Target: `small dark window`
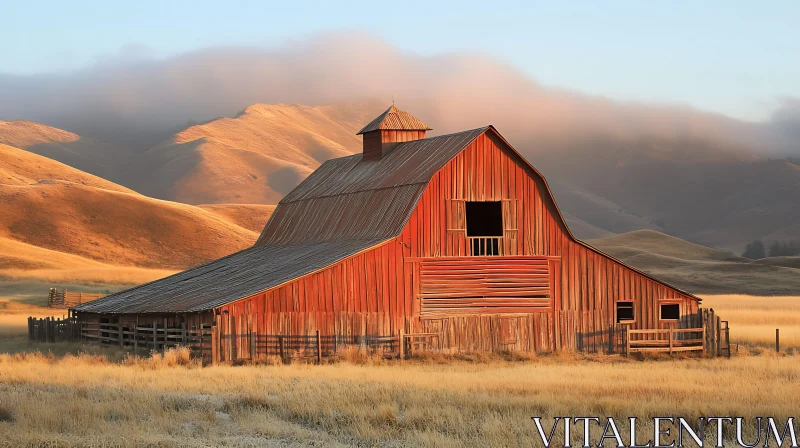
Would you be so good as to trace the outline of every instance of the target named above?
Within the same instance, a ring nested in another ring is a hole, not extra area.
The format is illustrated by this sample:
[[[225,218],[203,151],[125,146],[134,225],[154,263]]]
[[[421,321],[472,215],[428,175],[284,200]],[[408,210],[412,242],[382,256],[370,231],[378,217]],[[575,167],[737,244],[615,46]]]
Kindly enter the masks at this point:
[[[660,320],[678,320],[680,317],[680,304],[662,304],[660,307]]]
[[[626,321],[630,321],[634,320],[634,302],[630,301],[622,301],[620,302],[616,302],[616,322],[618,323]]]
[[[491,202],[466,202],[466,225],[468,237],[503,237],[503,225],[502,206],[500,201],[493,201]]]

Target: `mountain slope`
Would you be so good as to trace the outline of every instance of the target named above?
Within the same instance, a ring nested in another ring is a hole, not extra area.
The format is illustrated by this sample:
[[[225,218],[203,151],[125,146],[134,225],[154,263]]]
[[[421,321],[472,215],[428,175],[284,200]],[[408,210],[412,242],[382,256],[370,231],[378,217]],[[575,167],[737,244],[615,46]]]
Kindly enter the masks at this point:
[[[251,245],[257,237],[258,232],[243,228],[219,215],[198,207],[149,198],[112,183],[43,157],[4,145],[0,147],[0,234],[8,251],[0,263],[0,269],[45,269],[53,267],[53,259],[67,255],[114,266],[134,266],[167,269],[181,269],[223,256]],[[26,251],[16,242],[60,253]],[[79,267],[73,258],[65,265]]]
[[[588,243],[606,253],[678,287],[694,293],[737,293],[765,295],[793,294],[800,290],[800,270],[796,269],[759,264],[725,251],[705,247],[654,231],[644,230],[631,232],[606,238],[587,240]]]
[[[271,205],[241,204],[211,204],[209,205],[201,205],[197,207],[213,213],[239,226],[260,234],[277,206]]]
[[[620,233],[638,229],[659,230],[687,240],[740,253],[746,244],[756,239],[800,239],[800,209],[796,206],[800,191],[800,167],[786,160],[761,159],[734,145],[713,144],[695,140],[675,140],[661,141],[655,138],[633,141],[605,139],[598,137],[581,144],[565,142],[561,146],[531,145],[521,149],[524,155],[537,163],[553,186],[561,207],[578,218],[609,231]]]
[[[793,268],[800,270],[800,256],[781,256],[777,257],[771,257],[755,260],[751,263],[755,263],[765,265],[786,267]]]
[[[128,155],[124,152],[112,146],[93,138],[82,136],[56,128],[33,122],[23,120],[9,121],[0,120],[0,144],[6,145],[25,150],[60,162],[82,171],[96,175],[107,179],[118,180],[122,177],[121,169],[127,165]]]
[[[221,118],[205,124],[190,127],[146,152],[147,164],[153,167],[152,174],[138,190],[149,195],[191,204],[228,203],[275,204],[309,174],[327,159],[353,154],[362,148],[360,138],[354,134],[366,115],[363,107],[334,106],[268,105],[257,104],[249,107],[235,118]]]

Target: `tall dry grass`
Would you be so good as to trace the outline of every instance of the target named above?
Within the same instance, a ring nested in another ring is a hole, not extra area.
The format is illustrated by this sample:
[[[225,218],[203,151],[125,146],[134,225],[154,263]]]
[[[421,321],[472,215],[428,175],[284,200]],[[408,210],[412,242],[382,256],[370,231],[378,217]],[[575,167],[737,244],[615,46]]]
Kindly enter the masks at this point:
[[[767,415],[783,418],[796,414],[800,357],[768,354],[721,359],[661,359],[645,362],[610,356],[551,355],[524,362],[433,362],[427,361],[356,365],[352,364],[252,366],[198,368],[180,353],[169,354],[164,358],[130,359],[115,364],[98,355],[56,357],[37,354],[0,355],[0,417],[0,436],[11,445],[228,446],[372,446],[539,446],[530,416],[612,416],[623,422],[629,414],[641,417],[676,415],[685,417],[741,415],[747,417]],[[652,435],[651,426],[641,429]]]
[[[703,295],[703,307],[712,308],[720,315],[723,320],[728,320],[731,328],[731,343],[769,347],[774,347],[776,328],[780,329],[781,348],[800,349],[800,296],[772,296],[726,295]]]

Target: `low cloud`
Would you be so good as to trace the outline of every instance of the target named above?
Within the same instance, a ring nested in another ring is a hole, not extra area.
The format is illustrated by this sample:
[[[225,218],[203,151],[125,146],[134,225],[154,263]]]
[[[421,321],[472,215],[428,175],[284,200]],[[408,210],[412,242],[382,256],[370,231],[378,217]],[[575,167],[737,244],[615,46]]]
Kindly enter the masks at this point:
[[[252,103],[298,103],[312,105],[379,99],[387,104],[393,96],[400,107],[410,110],[432,124],[437,132],[453,131],[492,123],[511,137],[551,139],[598,134],[616,138],[636,139],[648,136],[663,138],[725,140],[755,151],[787,151],[786,138],[798,135],[798,99],[785,99],[769,124],[748,123],[678,105],[626,103],[543,86],[510,65],[484,55],[468,54],[446,54],[429,57],[400,51],[373,36],[357,33],[329,33],[271,48],[212,48],[161,60],[150,58],[149,51],[133,48],[77,72],[62,74],[0,77],[0,119],[27,119],[102,137],[166,132],[191,120],[203,121],[222,116],[232,116]]]

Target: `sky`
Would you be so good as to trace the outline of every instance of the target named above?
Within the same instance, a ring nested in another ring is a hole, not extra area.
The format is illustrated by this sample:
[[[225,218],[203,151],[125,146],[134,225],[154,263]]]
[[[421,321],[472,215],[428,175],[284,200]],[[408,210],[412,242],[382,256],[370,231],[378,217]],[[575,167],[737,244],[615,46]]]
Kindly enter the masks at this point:
[[[654,2],[628,1],[566,2],[508,1],[480,2],[465,0],[455,3],[425,1],[371,2],[168,1],[102,2],[76,0],[13,2],[3,5],[0,32],[0,74],[28,76],[69,72],[93,66],[142,59],[163,59],[198,50],[219,47],[273,48],[331,31],[357,31],[376,36],[404,52],[426,56],[454,53],[479,53],[503,60],[542,84],[625,101],[687,105],[749,121],[766,121],[784,98],[800,98],[800,1],[686,1]]]

